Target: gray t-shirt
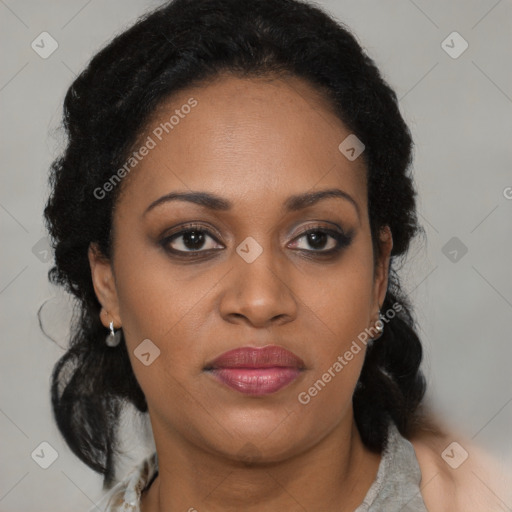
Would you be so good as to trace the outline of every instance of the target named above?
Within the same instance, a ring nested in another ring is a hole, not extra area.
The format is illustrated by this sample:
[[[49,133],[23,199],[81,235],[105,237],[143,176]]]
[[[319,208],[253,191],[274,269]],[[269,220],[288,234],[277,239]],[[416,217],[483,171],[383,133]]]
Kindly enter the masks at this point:
[[[363,502],[354,512],[428,512],[420,492],[421,473],[414,449],[410,442],[401,436],[394,424],[391,424],[389,430],[388,443],[381,460],[376,478],[369,490]]]
[[[375,480],[368,491],[363,503],[353,512],[428,512],[425,505],[420,492],[421,473],[413,446],[409,441],[402,437],[395,426],[391,424],[389,430],[387,447],[383,453]],[[140,512],[140,500],[142,492],[151,485],[158,472],[158,461],[156,451],[151,456],[147,457],[120,482],[110,489],[97,505],[91,508],[88,512]]]

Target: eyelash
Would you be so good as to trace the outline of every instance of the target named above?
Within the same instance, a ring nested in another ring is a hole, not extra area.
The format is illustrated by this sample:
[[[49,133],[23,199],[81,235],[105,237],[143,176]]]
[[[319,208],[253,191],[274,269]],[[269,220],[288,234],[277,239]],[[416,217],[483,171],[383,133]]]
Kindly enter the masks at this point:
[[[317,227],[308,227],[295,236],[293,242],[312,233],[320,233],[328,235],[335,240],[336,246],[328,250],[319,250],[293,249],[300,251],[312,254],[316,256],[323,257],[334,255],[339,253],[345,248],[349,246],[353,237],[352,232],[346,233],[319,226]],[[159,242],[166,252],[179,257],[184,257],[188,258],[196,256],[202,253],[209,253],[220,249],[212,249],[193,251],[182,251],[169,248],[169,244],[182,236],[191,232],[197,232],[208,236],[218,243],[220,243],[214,235],[207,229],[202,226],[194,224],[190,224],[183,227],[180,231],[165,237]]]

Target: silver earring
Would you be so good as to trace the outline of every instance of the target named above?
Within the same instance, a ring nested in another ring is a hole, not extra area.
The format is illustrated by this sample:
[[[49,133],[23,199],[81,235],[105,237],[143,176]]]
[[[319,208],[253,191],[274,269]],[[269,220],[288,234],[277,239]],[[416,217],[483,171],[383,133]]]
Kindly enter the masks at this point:
[[[118,346],[121,340],[122,333],[121,329],[118,329],[116,333],[114,330],[113,321],[111,321],[110,324],[110,331],[105,340],[107,346],[111,347],[115,347]]]
[[[379,336],[373,339],[375,340],[379,339],[381,337],[384,330],[384,324],[380,318],[380,309],[379,311],[379,318],[376,323],[375,326],[376,331],[379,333]]]

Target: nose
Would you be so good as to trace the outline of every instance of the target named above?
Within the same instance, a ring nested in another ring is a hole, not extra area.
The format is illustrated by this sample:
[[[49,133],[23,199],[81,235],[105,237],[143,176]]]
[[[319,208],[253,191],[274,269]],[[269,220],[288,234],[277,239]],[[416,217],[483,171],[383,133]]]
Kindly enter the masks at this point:
[[[291,279],[293,264],[275,255],[269,250],[265,250],[250,264],[236,253],[233,254],[233,268],[223,281],[224,287],[219,306],[221,316],[230,323],[244,322],[254,327],[269,327],[276,324],[283,324],[291,321],[296,318],[297,310],[297,301],[293,291]]]

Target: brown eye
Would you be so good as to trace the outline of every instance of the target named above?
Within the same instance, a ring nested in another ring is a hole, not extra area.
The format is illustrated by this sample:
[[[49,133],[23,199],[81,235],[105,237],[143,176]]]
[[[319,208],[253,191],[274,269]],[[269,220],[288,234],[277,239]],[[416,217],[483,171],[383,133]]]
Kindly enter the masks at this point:
[[[166,237],[161,241],[161,245],[170,252],[177,253],[188,253],[206,252],[210,250],[214,250],[222,247],[208,230],[198,226],[191,226],[178,232]]]
[[[352,237],[344,233],[324,228],[313,228],[303,232],[292,242],[292,248],[310,252],[329,253],[338,251],[350,244]],[[303,242],[298,242],[303,239]]]

